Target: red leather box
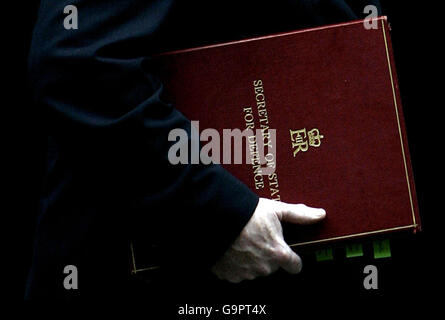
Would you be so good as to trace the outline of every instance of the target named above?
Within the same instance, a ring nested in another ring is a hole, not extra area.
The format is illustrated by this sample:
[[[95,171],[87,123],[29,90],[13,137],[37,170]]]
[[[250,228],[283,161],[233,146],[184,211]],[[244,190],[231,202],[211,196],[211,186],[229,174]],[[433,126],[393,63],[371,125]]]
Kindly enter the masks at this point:
[[[267,36],[228,43],[161,54],[153,60],[160,68],[160,75],[165,85],[167,98],[191,120],[199,121],[199,132],[209,128],[216,129],[222,135],[224,129],[262,129],[265,135],[275,129],[276,141],[272,144],[274,172],[259,178],[257,168],[243,156],[243,164],[237,164],[223,163],[224,143],[220,142],[220,163],[260,196],[292,203],[301,203],[326,209],[327,217],[322,223],[311,226],[284,225],[285,239],[290,245],[298,248],[363,237],[369,237],[397,231],[418,231],[421,227],[406,132],[390,38],[390,33],[386,17],[379,17],[375,29],[366,29],[363,21],[357,21]],[[137,259],[132,245],[132,272],[156,269],[157,258]]]
[[[363,20],[174,52],[160,55],[161,74],[170,98],[177,108],[191,120],[199,120],[199,131],[212,127],[222,133],[223,129],[243,129],[253,124],[255,129],[276,130],[276,138],[274,158],[275,170],[273,174],[263,176],[262,187],[251,163],[222,165],[261,196],[292,203],[300,203],[327,209],[327,218],[321,224],[305,228],[286,229],[286,241],[295,246],[319,243],[402,230],[420,230],[420,221],[396,72],[386,17],[377,18],[377,29],[366,29]]]

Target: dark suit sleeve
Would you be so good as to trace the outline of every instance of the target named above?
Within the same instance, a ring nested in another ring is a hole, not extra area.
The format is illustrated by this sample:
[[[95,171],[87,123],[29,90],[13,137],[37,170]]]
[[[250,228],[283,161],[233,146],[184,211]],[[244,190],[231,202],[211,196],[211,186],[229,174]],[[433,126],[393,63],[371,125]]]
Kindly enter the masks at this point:
[[[43,0],[34,34],[29,63],[32,85],[36,102],[46,112],[47,128],[57,147],[59,162],[70,168],[69,184],[76,187],[61,187],[51,196],[63,198],[65,193],[84,195],[88,198],[88,204],[96,202],[95,207],[104,208],[108,204],[118,202],[122,212],[110,210],[98,217],[99,221],[113,220],[112,227],[125,226],[124,221],[131,221],[130,227],[151,237],[155,234],[179,250],[172,255],[188,250],[196,259],[189,260],[211,265],[239,234],[253,213],[259,198],[239,181],[218,165],[171,165],[167,159],[168,150],[172,143],[168,141],[168,133],[175,128],[190,130],[190,123],[175,107],[162,100],[162,84],[150,68],[150,55],[164,39],[163,31],[168,19],[173,1],[111,1],[49,1]],[[78,11],[78,29],[66,30],[62,22],[66,16],[63,12],[65,5],[75,5]],[[79,208],[79,215],[87,214]],[[96,221],[91,224],[102,225]]]

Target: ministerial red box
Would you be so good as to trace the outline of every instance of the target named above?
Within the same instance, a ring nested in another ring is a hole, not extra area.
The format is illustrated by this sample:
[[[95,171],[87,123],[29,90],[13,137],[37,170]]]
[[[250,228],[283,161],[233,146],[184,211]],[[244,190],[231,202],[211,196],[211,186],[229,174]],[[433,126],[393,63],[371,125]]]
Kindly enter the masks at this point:
[[[318,225],[286,229],[286,241],[293,246],[315,244],[403,230],[420,230],[420,221],[404,121],[387,19],[381,16],[376,20],[378,28],[366,29],[363,21],[356,21],[163,54],[157,57],[167,94],[176,107],[191,120],[199,120],[199,129],[214,128],[220,132],[224,129],[245,129],[247,124],[245,108],[251,108],[255,128],[276,129],[275,162],[276,166],[274,176],[264,176],[264,188],[258,188],[251,164],[221,164],[260,196],[292,203],[300,203],[327,209],[327,218]]]

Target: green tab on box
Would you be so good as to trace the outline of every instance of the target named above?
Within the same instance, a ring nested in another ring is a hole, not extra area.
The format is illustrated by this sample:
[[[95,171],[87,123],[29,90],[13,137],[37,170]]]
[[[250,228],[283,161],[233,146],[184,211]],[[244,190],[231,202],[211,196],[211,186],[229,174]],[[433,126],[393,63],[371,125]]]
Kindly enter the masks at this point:
[[[346,257],[349,258],[358,257],[363,256],[363,248],[362,244],[351,244],[346,246]]]
[[[317,262],[324,261],[333,260],[333,252],[332,248],[326,248],[328,249],[323,249],[315,251],[316,259]]]
[[[374,258],[377,259],[382,258],[386,258],[391,257],[390,243],[388,239],[384,240],[373,240]]]

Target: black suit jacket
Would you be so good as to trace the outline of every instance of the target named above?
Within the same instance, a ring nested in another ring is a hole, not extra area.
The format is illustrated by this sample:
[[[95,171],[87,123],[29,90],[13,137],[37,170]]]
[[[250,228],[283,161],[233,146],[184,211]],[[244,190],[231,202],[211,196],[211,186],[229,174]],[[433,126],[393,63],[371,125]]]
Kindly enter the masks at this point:
[[[175,128],[190,129],[189,121],[178,110],[162,97],[162,85],[150,63],[150,56],[157,52],[243,38],[263,34],[360,18],[365,4],[379,4],[374,1],[345,1],[341,0],[317,1],[281,1],[269,4],[258,1],[215,1],[134,0],[128,1],[106,0],[91,1],[81,0],[57,1],[42,0],[33,36],[29,58],[29,71],[34,100],[45,120],[42,126],[48,135],[48,151],[34,246],[33,260],[27,283],[26,297],[64,297],[98,295],[127,295],[133,289],[129,284],[129,242],[134,238],[162,243],[168,264],[176,268],[175,272],[185,276],[192,270],[207,270],[239,234],[253,213],[259,198],[218,165],[170,165],[166,154],[171,144],[167,138],[169,131]],[[75,265],[79,272],[79,290],[65,290],[63,285],[65,265]],[[65,5],[76,5],[79,17],[77,30],[66,30],[63,25]]]

